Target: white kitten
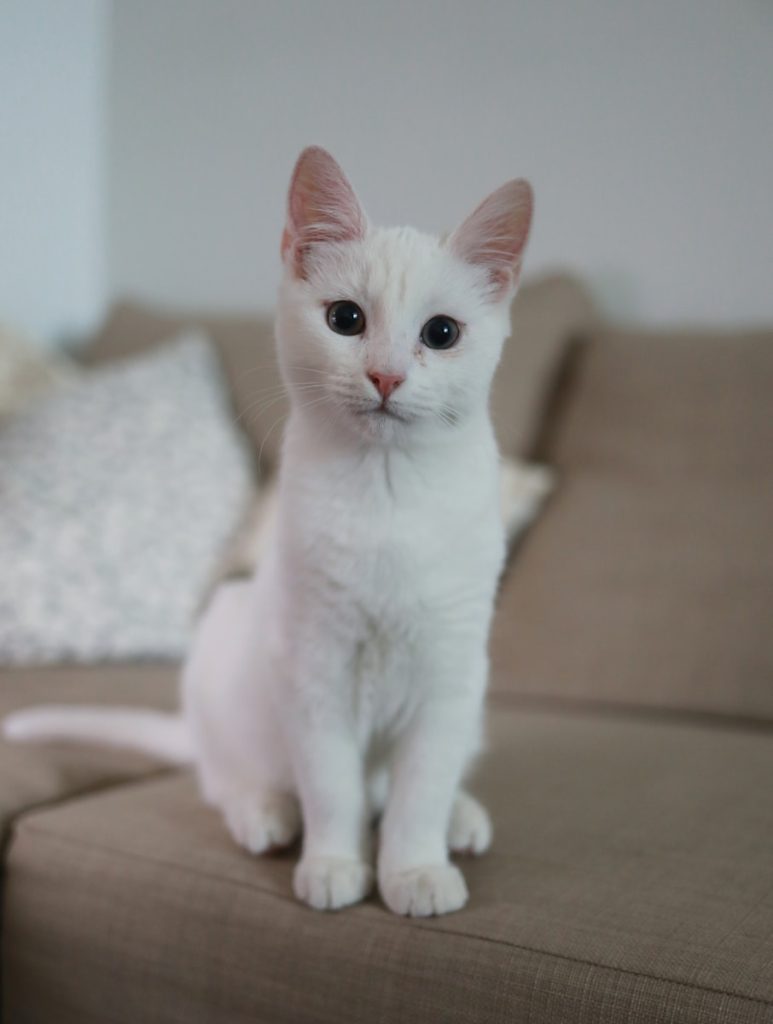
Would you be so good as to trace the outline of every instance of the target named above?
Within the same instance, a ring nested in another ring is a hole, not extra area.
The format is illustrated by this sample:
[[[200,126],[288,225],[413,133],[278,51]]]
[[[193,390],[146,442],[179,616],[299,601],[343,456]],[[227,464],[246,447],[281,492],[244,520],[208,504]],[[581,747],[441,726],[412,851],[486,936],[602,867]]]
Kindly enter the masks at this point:
[[[509,326],[509,310],[531,221],[532,193],[526,181],[511,181],[493,194],[445,241],[408,229],[372,228],[340,167],[323,149],[309,148],[301,154],[292,179],[282,250],[285,268],[278,309],[278,352],[292,407],[284,443],[277,518],[272,542],[254,580],[220,587],[202,619],[183,677],[183,716],[93,709],[31,709],[9,717],[4,732],[14,738],[65,736],[132,745],[172,759],[195,762],[205,799],[219,807],[235,840],[255,853],[291,843],[303,828],[303,851],[293,879],[297,897],[323,910],[361,901],[373,884],[370,822],[379,815],[378,880],[383,900],[396,913],[422,915],[456,911],[468,899],[463,875],[449,860],[449,850],[484,851],[492,831],[485,809],[458,787],[479,745],[488,666],[487,640],[496,586],[504,555],[497,452],[488,412],[489,388]]]

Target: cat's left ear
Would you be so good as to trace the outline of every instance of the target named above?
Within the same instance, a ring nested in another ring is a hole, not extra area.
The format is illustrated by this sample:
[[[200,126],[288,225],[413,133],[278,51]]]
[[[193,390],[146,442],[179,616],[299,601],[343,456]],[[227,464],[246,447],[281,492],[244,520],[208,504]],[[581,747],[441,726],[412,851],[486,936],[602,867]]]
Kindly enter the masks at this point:
[[[448,246],[462,259],[484,270],[490,283],[492,300],[499,301],[518,283],[524,250],[528,239],[533,209],[533,190],[525,179],[516,179],[508,182],[487,197],[448,239]]]
[[[321,244],[353,241],[363,238],[367,230],[367,218],[351,185],[340,166],[330,153],[316,145],[302,150],[292,175],[288,196],[287,217],[281,249],[283,259],[291,265],[296,275],[302,278],[306,276],[308,257],[314,247]]]

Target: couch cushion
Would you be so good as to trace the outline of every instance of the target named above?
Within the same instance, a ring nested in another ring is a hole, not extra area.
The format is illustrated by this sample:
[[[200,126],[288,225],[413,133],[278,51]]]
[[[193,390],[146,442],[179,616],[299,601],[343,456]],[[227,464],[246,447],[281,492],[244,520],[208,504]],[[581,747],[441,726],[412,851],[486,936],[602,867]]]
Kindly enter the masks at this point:
[[[606,1024],[735,1024],[773,1020],[773,802],[761,798],[773,777],[773,739],[761,733],[601,716],[544,714],[499,708],[492,722],[492,751],[483,764],[476,787],[492,808],[497,833],[491,854],[467,864],[471,903],[459,914],[427,921],[395,918],[377,900],[328,916],[300,906],[289,894],[294,855],[256,860],[232,845],[215,813],[198,802],[192,780],[185,775],[142,783],[27,816],[17,824],[6,868],[4,953],[5,1007],[9,1020],[76,1022],[110,1020],[114,1022],[242,1021],[293,1022],[429,1021]]]
[[[62,800],[74,795],[165,770],[166,766],[148,757],[130,752],[60,744],[19,744],[0,740],[0,847],[4,843],[11,820],[29,808]],[[169,665],[124,666],[108,665],[3,669],[0,673],[0,718],[18,708],[44,703],[65,703],[136,704],[167,709],[175,706],[177,695],[177,670]]]
[[[649,335],[604,330],[583,351],[573,379],[539,456],[557,465],[559,486],[504,582],[493,633],[494,689],[540,697],[589,699],[773,719],[773,477],[770,460],[773,449],[773,335]]]
[[[231,387],[236,415],[260,457],[260,469],[267,473],[277,466],[282,433],[281,426],[289,408],[280,388],[274,348],[273,321],[267,316],[241,316],[166,312],[135,302],[122,302],[114,306],[107,320],[90,345],[78,354],[85,363],[92,364],[127,356],[173,338],[180,330],[198,326],[205,330],[219,348]],[[595,319],[594,307],[585,288],[570,275],[552,274],[523,285],[513,305],[513,339],[506,345],[491,403],[503,451],[518,457],[529,453],[549,391],[571,342],[584,335]]]

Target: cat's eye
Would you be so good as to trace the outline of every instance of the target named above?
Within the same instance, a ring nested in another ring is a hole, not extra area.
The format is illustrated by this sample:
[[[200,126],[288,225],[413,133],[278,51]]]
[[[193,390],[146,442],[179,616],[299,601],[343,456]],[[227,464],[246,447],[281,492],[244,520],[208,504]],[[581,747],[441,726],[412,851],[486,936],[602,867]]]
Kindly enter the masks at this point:
[[[340,300],[329,304],[326,315],[327,323],[331,330],[341,335],[352,336],[358,335],[364,332],[366,324],[364,312],[357,304],[349,300]]]
[[[443,315],[437,315],[428,320],[423,326],[420,337],[423,344],[430,349],[441,350],[451,348],[459,338],[460,332],[459,324],[449,316]]]

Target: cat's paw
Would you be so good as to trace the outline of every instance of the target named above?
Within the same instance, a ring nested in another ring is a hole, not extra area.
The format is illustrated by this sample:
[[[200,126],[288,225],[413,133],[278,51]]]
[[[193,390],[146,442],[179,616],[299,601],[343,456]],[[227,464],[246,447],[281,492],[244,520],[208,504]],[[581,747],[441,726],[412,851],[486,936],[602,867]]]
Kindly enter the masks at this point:
[[[386,874],[380,881],[381,894],[388,908],[396,914],[420,917],[445,914],[461,909],[468,900],[468,891],[463,875],[456,866],[449,865],[434,865]]]
[[[301,819],[298,802],[292,795],[279,792],[268,792],[261,794],[234,794],[223,801],[223,813],[229,831],[236,842],[254,854],[260,854],[283,848],[292,844],[300,833]]]
[[[448,846],[453,853],[478,855],[484,853],[490,846],[493,832],[490,818],[487,811],[475,798],[464,792],[459,792],[454,802],[448,832]]]
[[[309,857],[301,860],[297,865],[294,876],[294,891],[297,898],[318,910],[335,910],[362,901],[371,891],[373,883],[373,871],[370,865],[362,861],[335,857]]]

